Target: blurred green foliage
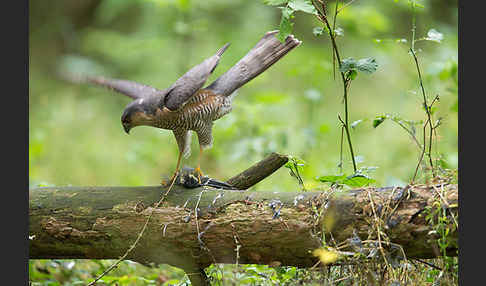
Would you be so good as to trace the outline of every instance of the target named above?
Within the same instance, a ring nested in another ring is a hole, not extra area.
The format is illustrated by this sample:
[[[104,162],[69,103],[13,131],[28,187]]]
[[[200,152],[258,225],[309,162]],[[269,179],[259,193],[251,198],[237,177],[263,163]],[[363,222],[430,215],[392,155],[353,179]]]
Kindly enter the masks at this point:
[[[171,132],[148,127],[137,127],[129,136],[124,133],[120,121],[121,112],[130,99],[98,87],[78,86],[61,81],[56,74],[62,64],[78,70],[133,80],[163,88],[169,85],[190,67],[210,55],[225,42],[232,43],[210,81],[218,77],[244,55],[266,31],[278,28],[280,21],[280,10],[259,1],[230,1],[109,0],[105,1],[34,1],[30,3],[29,56],[29,168],[31,185],[46,183],[58,185],[148,185],[159,183],[161,175],[171,173],[175,167],[177,148]],[[313,29],[320,24],[310,15],[295,11],[293,33],[304,43],[263,74],[240,89],[232,112],[215,123],[214,131],[215,145],[203,158],[203,169],[209,176],[224,179],[244,169],[271,151],[297,156],[307,163],[301,174],[306,183],[314,184],[316,176],[338,174],[340,129],[337,114],[342,111],[341,84],[334,79],[330,41],[326,37],[313,35]],[[340,12],[337,24],[342,33],[338,40],[343,56],[353,58],[375,58],[380,68],[369,76],[357,77],[350,91],[350,122],[362,120],[352,131],[357,155],[363,159],[359,166],[378,166],[373,176],[378,186],[407,182],[412,176],[418,155],[416,148],[405,132],[395,125],[386,123],[375,130],[370,123],[376,116],[385,113],[398,114],[408,120],[423,120],[416,74],[406,47],[397,40],[410,38],[410,13],[406,1],[357,1]],[[422,1],[424,8],[417,10],[417,38],[425,37],[432,28],[445,35],[440,44],[427,41],[418,43],[428,93],[441,95],[437,113],[443,119],[436,151],[442,155],[448,167],[457,168],[457,2]],[[294,189],[299,186],[283,168],[256,188],[265,191]],[[194,166],[197,159],[197,143],[193,140],[193,155],[183,163]],[[345,157],[344,170],[350,166],[350,158]]]
[[[177,157],[177,145],[170,131],[144,127],[135,128],[129,136],[123,132],[119,117],[130,99],[99,87],[73,85],[60,80],[57,73],[64,66],[107,76],[133,80],[160,88],[169,86],[188,69],[212,54],[226,42],[232,43],[208,82],[214,80],[240,59],[267,31],[278,29],[281,20],[281,10],[264,3],[283,1],[208,0],[204,1],[178,0],[129,0],[29,1],[29,185],[155,185],[160,183],[161,176],[173,173]],[[202,169],[209,176],[224,180],[239,172],[273,151],[301,158],[306,164],[298,170],[307,189],[323,186],[316,178],[339,173],[341,128],[337,117],[342,111],[342,85],[333,76],[332,44],[319,27],[319,22],[311,15],[296,11],[293,15],[292,33],[303,43],[264,73],[239,90],[231,113],[216,122],[213,129],[214,147],[203,154]],[[407,0],[383,1],[355,1],[341,12],[337,21],[337,39],[343,58],[374,58],[379,67],[373,74],[356,77],[350,91],[350,109],[353,141],[359,168],[374,168],[372,176],[375,185],[403,185],[411,179],[419,154],[417,147],[404,130],[392,122],[386,121],[375,129],[372,123],[377,117],[387,113],[410,121],[424,120],[416,70],[407,49],[411,34],[411,15]],[[457,1],[425,0],[418,2],[425,8],[417,9],[417,39],[438,34],[426,34],[433,29],[444,35],[440,42],[422,41],[416,44],[422,67],[425,87],[430,95],[441,94],[434,116],[443,118],[438,132],[439,140],[434,151],[442,157],[442,167],[457,168],[457,112],[458,108],[457,27]],[[260,191],[296,190],[301,188],[287,168],[283,168],[255,187]],[[198,151],[197,140],[192,140],[193,155],[183,163],[194,167]],[[351,173],[351,160],[344,151],[344,173]]]

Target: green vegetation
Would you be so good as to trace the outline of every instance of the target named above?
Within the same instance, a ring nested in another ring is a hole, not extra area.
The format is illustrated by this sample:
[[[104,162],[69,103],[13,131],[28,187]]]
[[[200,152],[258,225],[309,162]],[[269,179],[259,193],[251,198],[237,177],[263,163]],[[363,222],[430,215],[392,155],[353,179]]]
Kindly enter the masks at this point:
[[[201,1],[179,0],[151,0],[57,1],[29,1],[29,177],[31,186],[48,185],[158,185],[162,176],[173,173],[177,159],[177,145],[170,131],[138,126],[127,136],[119,120],[128,98],[98,87],[72,85],[60,80],[57,73],[64,67],[113,77],[133,80],[161,88],[167,87],[188,69],[210,55],[228,41],[231,45],[208,82],[214,80],[240,59],[266,31],[279,29],[281,39],[292,32],[303,43],[268,70],[239,90],[231,113],[216,122],[213,129],[214,147],[204,153],[201,166],[205,174],[221,180],[227,179],[274,151],[293,156],[287,165],[255,187],[260,191],[265,191],[365,186],[402,186],[412,181],[425,182],[449,169],[457,169],[458,130],[457,1],[422,0],[322,2],[315,0]],[[299,282],[311,285],[317,281],[331,283],[338,268],[310,271],[289,267],[274,268],[261,265],[213,265],[205,270],[217,286],[245,281],[249,285],[294,285]],[[110,261],[36,260],[29,263],[30,279],[34,285],[83,285],[111,265]],[[102,279],[108,285],[190,285],[182,270],[163,265],[152,268],[129,262],[124,262]],[[457,284],[457,259],[443,254],[443,258],[427,262],[447,271],[410,261],[417,270],[407,274],[415,285],[430,285],[442,279]],[[446,249],[448,232],[458,224],[442,210],[439,205],[426,214],[429,222],[437,225],[439,250]],[[194,167],[197,163],[197,141],[193,140],[193,155],[182,163]],[[358,274],[346,268],[339,278]],[[362,278],[373,273],[364,266]],[[348,279],[331,285],[350,285]]]

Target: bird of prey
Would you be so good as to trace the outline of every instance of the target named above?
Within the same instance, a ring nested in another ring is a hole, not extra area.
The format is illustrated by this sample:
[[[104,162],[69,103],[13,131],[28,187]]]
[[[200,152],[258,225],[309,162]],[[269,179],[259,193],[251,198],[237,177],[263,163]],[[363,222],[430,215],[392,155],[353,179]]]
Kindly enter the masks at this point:
[[[150,126],[173,131],[178,146],[179,154],[173,180],[178,174],[182,157],[188,157],[190,154],[191,130],[197,134],[200,150],[196,171],[200,180],[202,175],[200,164],[203,150],[211,147],[213,143],[212,128],[214,121],[229,113],[232,109],[232,102],[237,89],[266,70],[291,50],[302,43],[292,35],[288,36],[283,43],[276,38],[277,31],[271,31],[266,33],[254,47],[230,69],[205,88],[203,86],[218,64],[222,55],[230,44],[225,45],[213,55],[191,69],[183,75],[169,87],[163,90],[132,81],[94,76],[82,75],[70,76],[70,80],[79,83],[87,83],[99,85],[112,89],[133,99],[125,108],[121,117],[121,122],[126,133],[136,126]]]

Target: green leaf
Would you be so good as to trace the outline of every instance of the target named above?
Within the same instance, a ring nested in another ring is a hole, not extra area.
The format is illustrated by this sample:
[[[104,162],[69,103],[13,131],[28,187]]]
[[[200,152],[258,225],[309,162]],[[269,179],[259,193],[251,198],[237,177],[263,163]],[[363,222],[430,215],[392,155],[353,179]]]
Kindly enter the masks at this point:
[[[358,174],[359,175],[354,175],[346,178],[342,183],[347,185],[351,187],[361,187],[366,186],[376,181],[364,175]]]
[[[293,168],[295,166],[303,166],[307,163],[305,161],[297,157],[291,156],[289,155],[288,157],[289,159],[285,165],[284,166],[284,167],[289,168]]]
[[[320,182],[324,182],[337,184],[346,185],[352,187],[361,187],[366,186],[374,182],[375,182],[375,180],[365,175],[361,174],[355,174],[350,176],[344,175],[336,175],[322,176],[317,178]]]
[[[282,16],[289,19],[293,17],[294,10],[288,7],[279,7],[282,11]]]
[[[280,40],[278,41],[284,42],[287,37],[291,34],[292,30],[293,24],[290,20],[291,17],[293,12],[292,10],[286,7],[282,9],[282,15],[280,24],[279,28],[279,32],[276,37]]]
[[[295,11],[300,11],[311,14],[317,15],[317,11],[315,7],[313,5],[311,1],[312,0],[291,0],[288,2],[288,6]]]
[[[358,71],[365,72],[370,74],[376,71],[378,66],[375,59],[373,58],[364,58],[357,61],[355,59],[351,58],[347,58],[342,60],[341,64],[340,71],[344,73],[350,71]],[[350,78],[354,79],[350,77],[356,77],[356,75],[349,74]]]
[[[385,121],[387,118],[386,116],[382,115],[381,116],[377,116],[373,121],[373,127],[375,128]]]
[[[346,175],[330,175],[328,176],[321,176],[316,179],[322,182],[339,183],[346,179]]]
[[[267,5],[273,5],[275,6],[285,4],[289,1],[287,0],[263,0],[263,3]]]
[[[354,80],[357,76],[358,74],[356,70],[352,70],[348,72],[348,78],[352,80]]]
[[[353,70],[357,69],[356,68],[357,63],[355,59],[351,58],[346,58],[341,61],[341,67],[339,68],[340,72],[344,73]]]
[[[294,169],[297,172],[302,172],[303,170],[303,168],[306,164],[306,162],[300,158],[289,155],[288,156],[288,160],[284,167],[289,169],[290,174],[295,177],[299,179],[294,173]]]
[[[373,58],[363,58],[365,59],[360,59],[356,64],[356,68],[360,71],[365,72],[370,74],[376,71],[378,66],[375,59]]]

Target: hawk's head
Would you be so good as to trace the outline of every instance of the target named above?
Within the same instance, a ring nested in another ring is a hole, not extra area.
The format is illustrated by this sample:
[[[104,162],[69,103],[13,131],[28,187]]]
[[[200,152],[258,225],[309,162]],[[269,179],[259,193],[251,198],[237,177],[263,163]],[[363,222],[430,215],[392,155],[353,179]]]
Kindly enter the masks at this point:
[[[134,101],[133,101],[126,106],[122,115],[121,120],[124,130],[128,135],[131,128],[142,125],[146,125],[153,126],[155,118],[155,114],[157,107],[157,102],[149,98],[140,98]]]

